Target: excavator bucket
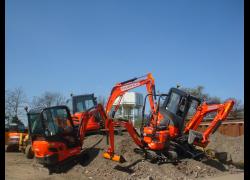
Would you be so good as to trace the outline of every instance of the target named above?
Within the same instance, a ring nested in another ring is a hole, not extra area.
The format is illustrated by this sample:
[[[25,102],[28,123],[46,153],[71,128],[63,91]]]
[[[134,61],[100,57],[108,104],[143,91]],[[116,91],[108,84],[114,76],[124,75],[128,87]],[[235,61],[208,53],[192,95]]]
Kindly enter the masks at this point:
[[[188,139],[188,143],[190,144],[194,144],[192,143],[196,140],[201,141],[203,138],[203,134],[200,132],[192,130],[190,130],[189,132]]]
[[[121,156],[114,154],[115,155],[111,155],[107,152],[105,152],[104,154],[103,152],[103,157],[107,159],[113,160],[114,161],[122,163],[127,161],[125,159],[121,154]]]
[[[195,143],[194,144],[202,147],[206,147],[209,142],[208,138],[211,134],[215,133],[222,123],[222,121],[225,121],[228,115],[234,104],[234,100],[228,100],[228,101],[222,104],[215,104],[209,105],[205,103],[201,106],[191,120],[191,121],[186,128],[184,132],[189,134],[188,135],[188,143],[191,144]],[[196,131],[196,130],[200,124],[200,123],[206,114],[210,113],[211,112],[217,112],[217,113],[214,118],[210,123],[208,127],[204,132],[200,132]]]

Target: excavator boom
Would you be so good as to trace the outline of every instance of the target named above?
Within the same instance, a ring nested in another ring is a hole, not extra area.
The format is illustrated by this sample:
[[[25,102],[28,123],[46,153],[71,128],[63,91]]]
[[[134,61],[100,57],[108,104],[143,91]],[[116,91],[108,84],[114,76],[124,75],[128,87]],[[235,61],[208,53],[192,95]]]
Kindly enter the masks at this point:
[[[101,104],[97,104],[99,105],[93,107],[89,109],[84,113],[82,115],[80,125],[78,131],[78,136],[80,140],[81,144],[83,141],[87,130],[87,126],[88,122],[92,116],[97,115],[95,114],[99,113],[103,121],[106,121],[107,119],[106,113],[102,105]]]
[[[140,86],[146,85],[146,90],[147,88],[148,93],[153,94],[155,94],[155,86],[154,79],[151,73],[149,73],[145,76],[135,78],[122,82],[116,84],[113,88],[110,95],[106,105],[106,112],[108,116],[110,112],[115,101],[119,96],[120,98],[118,104],[117,103],[114,113],[110,116],[113,117],[116,110],[118,109],[119,105],[120,102],[123,95],[130,90],[136,88]],[[149,99],[151,111],[155,109],[154,97],[152,95],[148,97],[150,98]]]

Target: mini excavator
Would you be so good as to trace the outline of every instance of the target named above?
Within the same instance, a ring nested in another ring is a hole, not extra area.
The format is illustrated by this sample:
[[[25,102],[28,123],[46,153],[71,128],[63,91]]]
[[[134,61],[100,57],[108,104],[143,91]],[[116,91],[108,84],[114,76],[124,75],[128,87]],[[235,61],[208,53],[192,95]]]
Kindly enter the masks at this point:
[[[51,110],[39,108],[33,109],[28,113],[29,121],[31,126],[30,130],[33,129],[31,137],[32,137],[33,141],[37,141],[36,134],[39,136],[43,135],[46,140],[50,142],[53,137],[58,137],[63,140],[66,146],[64,147],[72,146],[72,147],[76,146],[77,147],[74,154],[78,154],[79,150],[78,144],[79,145],[83,143],[76,143],[78,140],[83,141],[84,136],[83,132],[98,131],[104,127],[104,123],[101,117],[100,113],[104,114],[105,113],[101,106],[97,104],[96,97],[92,94],[74,95],[72,94],[70,99],[67,100],[67,105],[71,113],[71,118],[74,125],[71,127],[70,119],[67,120],[69,127],[73,128],[75,132],[71,134],[73,140],[77,131],[82,131],[77,134],[78,137],[71,146],[64,137],[65,133],[61,134],[52,128],[58,128],[62,123],[60,125],[58,121],[52,121],[56,119],[53,119],[42,119],[43,116],[38,115],[45,111],[51,114],[52,112],[56,114],[61,111],[62,112],[67,113],[67,109],[53,107]],[[43,164],[52,164],[62,160],[67,159],[70,155],[66,155],[61,158],[60,151],[56,151],[57,147],[56,145],[54,149],[54,153],[58,153],[58,155],[49,156],[49,150],[52,148],[48,148],[48,150],[44,155],[39,155],[40,150],[43,147],[39,145],[36,149],[37,151],[36,155],[37,159],[40,159],[40,162],[43,161]],[[34,154],[33,150],[37,144],[41,144],[39,142],[33,143],[33,149],[32,146],[31,139],[29,135],[21,140],[21,144],[19,145],[19,149],[24,152],[27,158],[33,158]],[[42,130],[37,129],[40,123],[43,127],[42,123],[48,124],[47,120],[49,120],[50,126],[45,129],[47,134],[42,133]],[[51,160],[53,156],[58,156],[55,161]],[[47,131],[54,132],[50,135]],[[86,127],[83,127],[84,123],[86,123]],[[45,143],[44,148],[48,145]],[[91,109],[92,114],[89,113]],[[82,122],[81,128],[79,127]],[[36,119],[36,116],[40,117]],[[83,117],[86,120],[82,120]],[[40,133],[36,131],[41,131]],[[74,150],[71,148],[72,152]]]
[[[71,94],[71,99],[68,99],[67,101],[67,105],[71,111],[72,117],[73,122],[75,126],[79,126],[81,117],[85,112],[87,110],[90,108],[97,106],[98,103],[97,102],[96,98],[93,93],[92,94],[88,94],[76,95]],[[98,131],[104,128],[104,123],[102,119],[98,113],[97,114],[91,117],[88,121],[87,128],[86,126],[86,131],[90,132],[91,131]]]
[[[28,119],[29,133],[31,140],[32,148],[34,152],[35,157],[39,163],[47,167],[51,167],[72,157],[75,157],[81,154],[84,139],[87,128],[88,121],[94,116],[98,113],[105,119],[107,118],[104,110],[102,104],[98,104],[95,106],[93,106],[81,114],[79,126],[74,125],[70,111],[68,107],[63,105],[61,106],[56,106],[45,108],[35,108],[27,111]]]
[[[234,104],[234,100],[229,100],[222,104],[207,104],[207,102],[201,103],[201,100],[185,92],[178,88],[171,88],[167,94],[156,94],[155,91],[154,80],[151,74],[147,74],[148,79],[138,81],[138,78],[134,78],[130,80],[121,83],[117,83],[115,87],[112,90],[106,109],[108,115],[110,108],[117,97],[123,95],[127,91],[140,85],[144,82],[148,81],[147,87],[148,93],[145,98],[142,114],[143,120],[141,124],[140,133],[137,132],[130,121],[122,121],[114,122],[113,118],[114,116],[114,112],[111,118],[107,118],[105,122],[105,126],[108,130],[109,148],[103,155],[104,158],[120,162],[124,162],[125,160],[123,156],[115,154],[114,127],[118,125],[125,127],[135,143],[139,147],[134,151],[143,154],[147,158],[152,159],[152,161],[160,163],[169,162],[176,162],[181,157],[185,157],[196,158],[203,153],[197,150],[196,145],[205,148],[209,142],[208,138],[210,134],[215,132],[221,124],[227,117]],[[196,131],[199,125],[205,116],[212,112],[218,112],[208,127],[203,133]],[[151,115],[147,122],[144,122],[146,99],[148,98],[150,102]],[[189,122],[185,125],[186,118],[191,112],[194,114]],[[160,101],[164,99],[163,103]],[[116,106],[115,110],[119,108]]]

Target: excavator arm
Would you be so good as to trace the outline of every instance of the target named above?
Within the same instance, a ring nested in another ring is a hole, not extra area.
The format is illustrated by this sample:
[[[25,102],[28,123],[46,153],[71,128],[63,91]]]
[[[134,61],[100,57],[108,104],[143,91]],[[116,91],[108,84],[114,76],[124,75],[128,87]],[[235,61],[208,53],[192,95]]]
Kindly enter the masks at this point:
[[[154,112],[156,111],[155,98],[156,100],[155,91],[155,86],[154,79],[151,73],[149,73],[145,76],[135,78],[122,82],[118,83],[114,86],[112,90],[109,98],[106,105],[106,113],[108,117],[115,101],[119,96],[120,98],[110,118],[106,118],[105,124],[105,128],[108,129],[108,134],[109,138],[110,146],[107,151],[103,155],[105,158],[114,160],[115,161],[119,161],[121,162],[125,159],[121,156],[119,156],[114,153],[114,126],[119,125],[117,126],[122,126],[126,128],[136,144],[140,147],[143,147],[144,145],[141,140],[139,136],[135,130],[133,126],[130,121],[126,122],[121,121],[119,122],[114,122],[111,118],[113,118],[115,114],[115,113],[118,109],[123,95],[130,90],[136,88],[140,86],[146,85],[147,92],[152,95],[148,96],[150,104],[151,111]]]
[[[107,120],[107,116],[105,111],[102,105],[101,104],[97,104],[99,105],[93,107],[89,109],[84,113],[82,114],[81,119],[79,126],[78,132],[78,136],[80,140],[81,144],[83,144],[83,142],[86,132],[87,125],[90,118],[98,113],[99,113],[103,121],[106,122]]]
[[[190,144],[194,142],[194,144],[204,147],[206,147],[208,143],[208,138],[210,134],[215,132],[221,124],[227,117],[234,104],[234,100],[228,100],[228,101],[222,104],[215,104],[209,105],[205,102],[197,108],[197,110],[195,114],[185,128],[184,131],[185,134],[189,133],[189,142]],[[214,112],[217,111],[217,113],[213,120],[211,122],[207,129],[202,133],[196,131],[201,122],[206,115],[211,112]],[[195,142],[196,137],[200,140],[196,141]]]
[[[141,77],[137,77],[123,82],[117,83],[113,88],[110,95],[106,105],[106,112],[108,116],[110,112],[115,101],[119,96],[120,98],[117,105],[116,105],[114,113],[110,116],[113,117],[115,112],[116,112],[119,107],[119,105],[123,95],[130,90],[136,88],[140,86],[146,85],[147,92],[150,94],[155,94],[155,88],[154,79],[151,73],[149,73],[146,75]],[[154,112],[155,108],[154,98],[155,100],[155,98],[151,95],[152,96],[149,96],[150,107]]]

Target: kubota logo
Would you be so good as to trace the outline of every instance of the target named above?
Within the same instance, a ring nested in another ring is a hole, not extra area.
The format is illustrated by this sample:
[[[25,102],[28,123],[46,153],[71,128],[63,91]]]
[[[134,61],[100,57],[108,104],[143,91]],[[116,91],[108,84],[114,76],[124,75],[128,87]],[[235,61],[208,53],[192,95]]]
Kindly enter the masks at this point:
[[[121,87],[121,91],[125,91],[129,89],[131,89],[140,85],[140,83],[134,83]]]
[[[208,110],[207,108],[208,111],[213,110],[218,108],[217,105],[211,105],[213,106],[208,106]]]

